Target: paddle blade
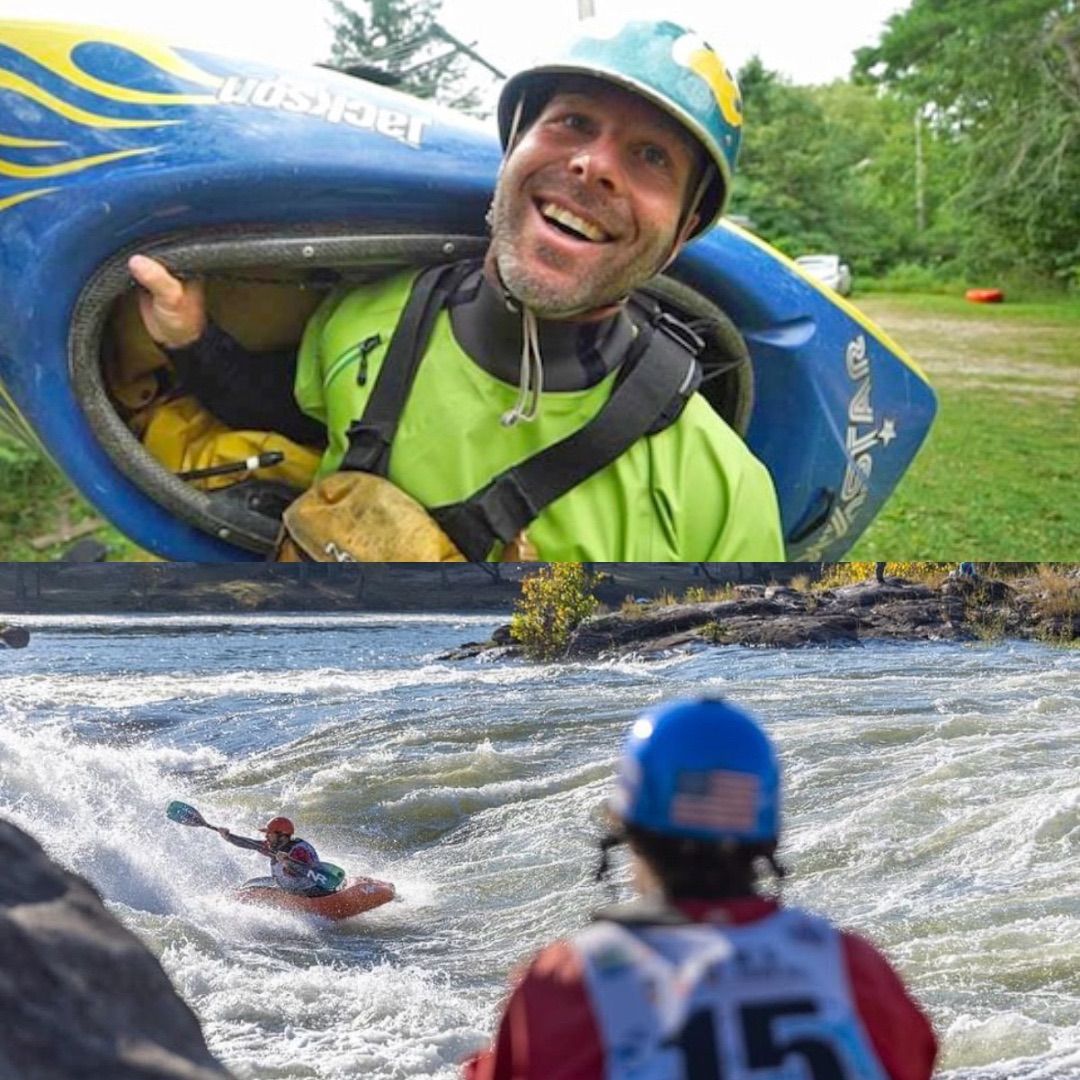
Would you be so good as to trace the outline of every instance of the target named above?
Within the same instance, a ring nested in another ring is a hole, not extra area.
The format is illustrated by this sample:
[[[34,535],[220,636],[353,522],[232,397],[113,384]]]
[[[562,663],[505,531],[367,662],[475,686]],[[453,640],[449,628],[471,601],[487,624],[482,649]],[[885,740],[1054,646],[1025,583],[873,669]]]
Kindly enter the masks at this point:
[[[167,818],[181,824],[193,826],[206,826],[206,822],[201,815],[194,807],[179,801],[174,801],[169,803],[166,809]]]

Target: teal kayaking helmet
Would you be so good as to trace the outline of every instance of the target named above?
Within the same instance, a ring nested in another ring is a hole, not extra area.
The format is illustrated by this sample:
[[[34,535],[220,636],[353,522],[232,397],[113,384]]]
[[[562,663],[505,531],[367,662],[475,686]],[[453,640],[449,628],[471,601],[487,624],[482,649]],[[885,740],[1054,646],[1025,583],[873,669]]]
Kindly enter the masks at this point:
[[[774,748],[766,733],[749,714],[725,701],[714,699],[682,699],[660,705],[642,714],[630,728],[619,765],[615,791],[608,808],[621,821],[662,835],[753,844],[775,840],[779,837],[779,767]]]
[[[714,49],[693,31],[671,21],[589,19],[581,24],[580,35],[555,57],[517,73],[503,85],[498,106],[499,131],[504,150],[509,153],[518,137],[536,118],[556,89],[560,76],[577,75],[603,80],[639,95],[674,119],[700,145],[708,165],[690,208],[700,215],[692,236],[700,234],[719,220],[729,200],[742,131],[742,101],[737,82]]]

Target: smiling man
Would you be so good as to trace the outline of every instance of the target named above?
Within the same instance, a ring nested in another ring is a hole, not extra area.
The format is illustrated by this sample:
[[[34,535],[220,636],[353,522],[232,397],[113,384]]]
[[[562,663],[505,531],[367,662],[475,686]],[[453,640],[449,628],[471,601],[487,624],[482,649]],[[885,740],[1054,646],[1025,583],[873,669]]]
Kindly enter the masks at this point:
[[[652,104],[622,89],[597,79],[579,77],[562,79],[550,100],[509,157],[495,197],[491,266],[514,297],[540,315],[552,318],[602,318],[613,314],[615,305],[669,262],[698,220],[697,212],[687,219],[685,213],[693,194],[692,183],[705,166],[701,154],[685,132]]]
[[[317,482],[286,511],[281,557],[286,559],[419,561],[539,558],[550,561],[771,561],[785,558],[775,494],[768,472],[697,391],[696,334],[653,311],[632,293],[664,269],[686,243],[719,220],[729,195],[743,122],[737,87],[716,53],[696,35],[675,23],[630,21],[614,27],[591,23],[562,57],[519,73],[504,86],[498,110],[505,156],[490,214],[492,242],[485,260],[404,273],[367,286],[331,293],[309,322],[295,365],[250,356],[207,321],[199,283],[180,283],[156,262],[137,255],[130,271],[143,288],[142,313],[151,335],[169,350],[182,383],[230,426],[271,428],[301,442],[327,444]]]

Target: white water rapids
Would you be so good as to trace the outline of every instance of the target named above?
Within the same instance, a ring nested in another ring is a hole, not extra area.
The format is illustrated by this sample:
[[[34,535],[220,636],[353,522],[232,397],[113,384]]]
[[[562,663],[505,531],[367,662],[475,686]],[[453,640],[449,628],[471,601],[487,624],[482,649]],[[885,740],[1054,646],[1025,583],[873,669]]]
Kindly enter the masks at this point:
[[[869,936],[888,953],[929,1012],[942,1040],[940,1075],[955,1080],[1080,1078],[1080,652],[1035,645],[878,645],[849,649],[778,651],[729,647],[662,659],[560,666],[438,661],[439,651],[486,635],[495,622],[485,618],[367,616],[310,618],[21,619],[35,635],[27,650],[0,653],[0,814],[36,836],[55,859],[93,881],[116,916],[143,938],[200,1017],[213,1050],[242,1080],[453,1077],[459,1060],[490,1036],[512,967],[544,942],[577,928],[609,896],[591,882],[599,809],[627,721],[644,705],[678,694],[722,693],[756,711],[777,741],[786,770],[784,857],[792,872],[785,895]],[[404,900],[336,926],[235,905],[229,887],[264,870],[262,859],[164,817],[170,799],[193,802],[209,820],[249,836],[270,813],[287,812],[328,861],[395,881]]]

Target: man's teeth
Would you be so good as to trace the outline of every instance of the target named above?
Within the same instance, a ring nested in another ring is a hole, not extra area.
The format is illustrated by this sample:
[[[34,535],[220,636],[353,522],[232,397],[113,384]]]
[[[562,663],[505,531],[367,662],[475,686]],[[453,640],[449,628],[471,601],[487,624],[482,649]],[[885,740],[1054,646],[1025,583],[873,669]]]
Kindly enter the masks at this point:
[[[541,208],[541,212],[544,217],[555,222],[593,242],[603,242],[609,239],[608,234],[594,225],[582,219],[568,210],[548,201]]]

